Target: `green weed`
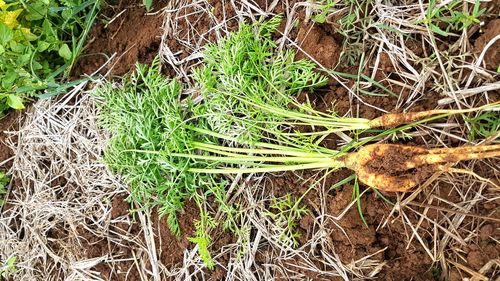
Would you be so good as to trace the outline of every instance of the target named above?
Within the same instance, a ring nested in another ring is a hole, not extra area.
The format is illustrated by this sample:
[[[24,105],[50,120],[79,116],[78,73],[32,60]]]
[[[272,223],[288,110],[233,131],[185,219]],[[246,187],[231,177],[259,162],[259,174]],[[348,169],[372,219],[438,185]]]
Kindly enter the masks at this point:
[[[463,5],[467,5],[465,1],[457,0],[453,1],[445,5],[439,6],[436,0],[430,0],[426,13],[426,17],[422,22],[427,24],[432,31],[442,36],[449,36],[451,32],[460,31],[474,24],[478,24],[480,22],[479,18],[487,9],[480,9],[480,1],[476,0],[471,11],[464,11]]]
[[[5,197],[7,193],[7,187],[10,181],[10,177],[7,176],[4,172],[0,172],[0,209],[5,203]]]
[[[279,239],[283,242],[287,244],[291,243],[295,247],[297,247],[299,242],[298,239],[300,237],[300,233],[296,230],[297,224],[302,218],[305,215],[309,212],[306,206],[299,207],[299,200],[295,199],[288,193],[284,198],[273,198],[269,210],[266,214],[272,221],[274,228],[279,230]]]
[[[217,225],[217,223],[214,218],[209,215],[200,205],[200,219],[194,221],[195,231],[195,237],[189,237],[188,239],[189,241],[198,245],[198,252],[202,260],[208,269],[214,269],[215,263],[212,258],[209,251],[209,247],[212,241],[210,236],[208,233],[210,229],[214,229]]]
[[[151,11],[153,2],[153,0],[143,0],[143,4],[145,7],[146,11],[149,11],[147,12]]]
[[[50,92],[56,92],[61,91],[61,86],[58,82],[59,77],[68,75],[70,69],[83,47],[84,42],[97,13],[100,4],[99,0],[31,0],[25,1],[17,0],[4,2],[0,0],[0,113],[9,108],[23,109],[23,95],[31,95],[46,90]]]
[[[317,1],[317,4],[321,5],[320,6],[320,7],[313,16],[312,19],[316,22],[321,24],[325,23],[327,18],[327,14],[330,9],[336,5],[336,1],[328,0],[324,0],[322,1]]]
[[[8,258],[3,265],[0,265],[0,280],[4,280],[4,278],[7,278],[7,274],[17,271],[16,270],[15,264],[17,259],[15,256],[12,256]]]

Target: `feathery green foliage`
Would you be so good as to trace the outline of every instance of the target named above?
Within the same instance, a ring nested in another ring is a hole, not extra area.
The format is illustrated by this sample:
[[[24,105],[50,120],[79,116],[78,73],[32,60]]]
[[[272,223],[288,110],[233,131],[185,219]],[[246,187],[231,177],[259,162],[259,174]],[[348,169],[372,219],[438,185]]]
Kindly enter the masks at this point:
[[[476,114],[476,116],[468,118],[465,118],[465,121],[470,125],[469,140],[475,140],[479,138],[487,138],[496,135],[500,132],[500,113],[497,111],[489,111],[487,112],[483,112]]]
[[[200,175],[184,172],[189,166],[192,160],[174,156],[170,152],[188,152],[190,148],[189,143],[193,137],[193,133],[181,125],[185,122],[186,114],[180,103],[181,86],[177,81],[169,79],[159,73],[159,60],[155,60],[152,66],[138,65],[136,70],[132,75],[124,76],[119,86],[109,83],[96,90],[96,96],[99,100],[101,123],[112,135],[107,147],[104,157],[106,163],[113,171],[122,176],[131,189],[130,202],[137,203],[141,206],[158,206],[161,215],[167,215],[168,226],[175,233],[179,235],[180,231],[176,216],[176,212],[182,208],[184,200],[190,197],[197,189],[210,181],[209,176]]]
[[[214,269],[215,264],[210,254],[209,247],[212,241],[211,237],[208,233],[209,230],[214,228],[218,225],[214,218],[210,216],[207,212],[200,207],[200,219],[194,221],[195,231],[195,237],[189,237],[188,240],[198,245],[198,252],[202,261],[204,262],[208,269]]]
[[[295,248],[299,245],[299,241],[297,240],[300,236],[300,233],[296,230],[297,224],[302,218],[305,215],[309,212],[306,206],[299,207],[300,200],[292,198],[291,194],[287,194],[284,198],[274,198],[270,206],[270,211],[266,214],[272,221],[274,228],[280,229],[280,235],[279,239],[288,244],[292,244]]]
[[[264,110],[259,106],[264,105],[272,109],[286,109],[290,103],[294,103],[292,95],[304,90],[312,89],[326,84],[328,79],[314,71],[315,64],[306,60],[295,60],[295,51],[290,50],[284,51],[278,50],[272,36],[281,21],[281,17],[275,17],[270,20],[252,25],[241,24],[238,32],[233,33],[216,43],[208,45],[204,54],[204,66],[195,72],[195,78],[200,85],[205,102],[194,107],[195,115],[199,117],[199,122],[206,122],[209,129],[247,143],[262,139],[262,127],[272,130],[279,126],[286,117],[281,114],[274,113],[269,110]]]

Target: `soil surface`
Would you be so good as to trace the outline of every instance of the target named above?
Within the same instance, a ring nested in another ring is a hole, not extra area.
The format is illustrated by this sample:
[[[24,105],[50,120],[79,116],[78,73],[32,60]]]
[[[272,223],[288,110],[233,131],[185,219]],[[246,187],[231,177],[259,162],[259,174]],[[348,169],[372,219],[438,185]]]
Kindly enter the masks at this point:
[[[17,131],[22,121],[21,119],[22,117],[23,111],[11,110],[4,115],[0,120],[0,164],[1,162],[0,168],[3,172],[9,170],[12,165],[11,161],[6,161],[14,156],[14,152],[10,149],[6,142],[9,136],[8,131]]]
[[[492,39],[500,34],[500,19],[496,19],[489,22],[484,28],[484,32],[474,43],[474,51],[477,53],[481,53],[484,49],[490,42]],[[500,40],[496,40],[488,49],[485,53],[484,60],[487,69],[494,71],[496,71],[500,64],[500,51],[499,53],[500,45]]]
[[[156,209],[152,211],[153,228],[155,243],[158,249],[159,257],[159,261],[168,268],[183,261],[184,249],[192,248],[187,239],[194,231],[193,220],[200,218],[195,203],[189,202],[184,206],[187,211],[178,215],[178,218],[181,231],[181,236],[177,237],[170,232],[165,219],[159,217]],[[88,243],[82,247],[88,251],[86,253],[88,258],[94,258],[101,257],[108,254],[131,258],[135,257],[131,251],[135,246],[123,241],[124,244],[110,249],[107,241],[100,240],[82,228],[80,234]],[[99,272],[105,280],[141,280],[140,276],[133,261],[129,260],[114,263],[112,268],[104,264],[98,264],[94,269]],[[111,219],[114,220],[124,216],[128,216],[131,208],[124,197],[119,196],[112,199],[112,210]],[[138,222],[131,225],[124,223],[119,223],[112,226],[111,230],[117,233],[128,233],[134,236],[144,235],[141,231],[141,226]]]
[[[378,227],[387,217],[393,207],[374,192],[369,190],[361,199],[360,209],[364,215],[365,224],[356,208],[351,208],[336,224],[332,223],[328,226],[335,251],[342,261],[346,264],[379,251],[372,259],[383,260],[385,264],[377,276],[377,280],[440,280],[439,271],[417,239],[408,242],[408,235],[411,231],[401,218],[392,220],[384,227]],[[163,18],[160,13],[147,16],[143,7],[131,0],[104,8],[101,18],[91,30],[90,39],[72,74],[76,76],[95,73],[115,52],[116,57],[100,72],[120,75],[129,72],[137,61],[148,63],[156,56],[161,40]],[[298,53],[298,58],[312,58],[326,68],[336,67],[338,71],[356,73],[358,66],[348,66],[339,62],[342,40],[333,27],[310,22],[300,24],[291,32],[297,36],[297,43],[303,51]],[[198,209],[193,203],[188,202],[179,218],[182,233],[181,237],[176,237],[169,232],[164,219],[159,219],[154,215],[155,242],[161,248],[159,260],[168,268],[183,261],[183,250],[194,247],[187,239],[194,231],[193,220],[198,218]],[[307,96],[318,110],[326,111],[334,108],[340,115],[356,109],[355,115],[367,118],[379,117],[383,112],[353,100],[346,89],[333,79],[328,86]],[[468,246],[463,255],[469,267],[477,271],[495,256],[499,256],[500,245],[494,242],[499,236],[500,223],[488,222],[482,225],[476,241]],[[299,197],[307,190],[311,183],[300,180],[292,172],[270,179],[277,197],[289,194]],[[337,188],[329,191],[326,198],[327,215],[338,216],[351,201],[353,184],[347,183]],[[305,203],[312,214],[306,216],[299,222],[300,241],[303,245],[310,237],[310,231],[314,223],[313,217],[321,214],[318,194],[311,192],[306,197]],[[129,252],[126,244],[113,250],[82,230],[82,234],[87,240],[88,258],[101,256],[105,253]],[[112,269],[100,264],[94,268],[107,280],[141,280],[130,262],[122,262],[122,275],[111,275]],[[20,114],[12,111],[0,121],[0,162],[12,156],[12,152],[2,144],[5,137],[3,131],[14,128]],[[474,43],[475,50],[479,53],[493,37],[499,34],[500,20],[492,20],[484,28],[484,32]],[[365,96],[366,102],[387,111],[396,111],[397,98],[390,96]],[[440,97],[431,92],[417,100],[411,111],[417,111],[435,108]],[[493,71],[500,63],[499,40],[486,54],[484,62]],[[478,215],[498,217],[498,202],[491,202],[471,211]],[[128,214],[129,205],[121,196],[113,199],[113,218]],[[351,175],[352,171],[340,170],[327,177],[324,186],[331,186]],[[377,76],[393,75],[394,67],[387,57],[382,56]],[[460,202],[462,197],[444,186],[435,194],[456,203]],[[186,22],[178,23],[181,30],[191,22],[202,31],[209,31],[208,19],[189,20],[186,16]],[[434,226],[424,221],[418,232],[423,239],[429,239]],[[181,58],[189,55],[189,50],[172,41],[168,45]],[[215,235],[215,248],[221,247],[229,240],[228,235],[221,232]],[[404,96],[409,94],[406,89],[398,85],[383,84],[395,93]],[[116,231],[140,232],[139,225],[118,225]],[[212,280],[223,280],[225,275],[223,268],[217,268],[212,276]],[[459,280],[463,277],[457,269],[450,269],[451,275],[444,279]],[[420,42],[407,42],[415,53],[421,52]],[[324,144],[330,148],[336,148],[338,139],[334,138]],[[415,225],[420,218],[417,214],[409,214],[408,219]],[[154,1],[156,11],[168,3],[166,1]],[[222,1],[208,0],[217,10]],[[312,279],[323,278],[311,272],[305,272]],[[426,216],[438,216],[438,211],[431,209]],[[303,172],[302,179],[312,177],[313,173]],[[425,139],[414,139],[413,143],[420,144],[425,143]],[[470,217],[465,217],[465,223],[477,223]],[[394,202],[396,197],[386,194],[387,199]],[[230,24],[229,29],[237,29],[237,24]],[[424,202],[426,198],[419,198],[416,202]],[[422,212],[423,207],[414,207]],[[279,4],[275,11],[282,9]],[[208,40],[216,38],[208,35]]]
[[[163,18],[162,13],[154,13],[167,4],[169,0],[159,1],[154,1],[155,10],[151,11],[152,15],[148,14],[142,5],[138,5],[138,1],[131,0],[119,1],[118,5],[106,6],[101,12],[100,18],[92,28],[90,32],[90,39],[84,49],[83,54],[78,60],[73,70],[73,76],[77,77],[84,74],[92,74],[102,67],[110,58],[112,58],[99,73],[104,74],[108,71],[112,74],[117,75],[121,75],[130,71],[134,66],[136,62],[149,63],[157,55],[161,40]]]

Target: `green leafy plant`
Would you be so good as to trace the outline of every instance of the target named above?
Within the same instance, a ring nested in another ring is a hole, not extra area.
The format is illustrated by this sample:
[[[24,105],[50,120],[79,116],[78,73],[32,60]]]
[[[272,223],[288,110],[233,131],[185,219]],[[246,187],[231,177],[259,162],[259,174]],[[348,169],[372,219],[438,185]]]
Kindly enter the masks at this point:
[[[212,194],[230,223],[223,225],[238,234],[237,223],[239,209],[228,203],[223,174],[260,173],[308,169],[333,170],[346,167],[356,171],[354,198],[358,199],[358,209],[361,210],[358,180],[370,186],[388,191],[407,191],[417,184],[414,178],[403,173],[401,178],[391,170],[384,172],[372,168],[371,163],[393,154],[412,155],[408,161],[395,163],[395,168],[411,172],[421,166],[438,168],[437,163],[492,157],[500,153],[500,146],[465,147],[453,149],[428,149],[400,145],[382,144],[364,145],[373,140],[377,140],[425,121],[456,114],[499,108],[500,102],[477,108],[458,110],[435,110],[420,112],[387,114],[374,120],[341,117],[332,112],[318,112],[306,101],[301,103],[294,97],[298,92],[311,90],[327,82],[323,76],[314,72],[314,64],[305,60],[295,61],[293,51],[278,51],[271,35],[279,25],[280,17],[272,20],[251,25],[241,24],[239,30],[216,44],[208,45],[203,65],[195,74],[201,90],[194,97],[184,94],[179,83],[160,74],[160,63],[157,57],[150,66],[138,65],[135,72],[122,78],[119,84],[107,83],[95,90],[100,112],[101,123],[112,135],[104,156],[107,165],[116,173],[122,176],[131,189],[130,201],[141,207],[158,207],[161,215],[166,215],[169,227],[173,233],[179,234],[180,230],[176,215],[187,199],[194,198],[201,208],[201,218],[195,224],[197,232],[190,240],[199,245],[200,256],[208,266],[214,265],[208,251],[211,240],[206,233],[217,224],[202,206],[205,199]],[[272,202],[273,219],[284,226],[294,240],[294,222],[306,212],[299,205],[300,200],[285,199]],[[375,136],[351,143],[338,151],[322,147],[321,142],[330,133],[345,131],[361,132],[372,128],[387,128]],[[298,127],[310,128],[304,133]]]
[[[217,223],[213,217],[211,217],[200,205],[200,219],[194,221],[195,231],[195,237],[189,237],[188,240],[198,245],[198,252],[202,260],[208,269],[214,269],[215,263],[212,258],[209,251],[209,247],[212,241],[210,235],[208,234],[209,230],[215,228],[217,225]]]
[[[476,114],[476,116],[469,118],[465,118],[465,121],[470,125],[469,138],[471,140],[475,140],[479,138],[487,138],[495,135],[499,133],[500,129],[500,113],[493,111],[488,112],[483,112]]]
[[[471,11],[464,11],[463,6],[466,2],[459,0],[452,1],[446,5],[438,6],[436,0],[430,0],[429,5],[427,9],[425,19],[422,21],[427,24],[432,31],[442,36],[449,36],[449,32],[460,31],[474,24],[478,24],[480,22],[479,18],[487,9],[480,9],[480,0],[475,1]]]
[[[313,16],[312,19],[316,22],[321,24],[326,22],[327,16],[328,11],[333,7],[336,5],[336,1],[328,0],[324,1],[317,1],[316,5],[319,5],[319,8]]]
[[[290,243],[295,247],[297,247],[299,242],[300,233],[296,230],[297,224],[302,218],[305,215],[309,212],[306,206],[299,207],[300,200],[294,199],[289,193],[283,198],[273,198],[269,210],[266,214],[271,220],[273,224],[273,228],[277,229],[279,233],[279,239],[287,244]]]
[[[7,193],[7,187],[10,181],[10,177],[7,176],[4,172],[0,172],[0,207],[2,207],[4,205],[5,201],[5,197]]]
[[[270,20],[252,25],[241,24],[238,32],[233,33],[214,44],[209,44],[204,53],[203,66],[195,72],[194,77],[200,86],[203,97],[206,101],[193,106],[194,114],[198,117],[197,124],[206,123],[202,127],[219,133],[246,141],[256,141],[262,139],[261,127],[270,130],[275,130],[286,117],[279,112],[273,113],[269,110],[263,110],[262,106],[281,110],[294,102],[293,95],[301,91],[307,91],[325,85],[327,81],[326,77],[314,72],[315,66],[310,60],[295,60],[295,50],[278,51],[275,43],[272,39],[272,35],[281,21],[281,17],[275,17]]]
[[[159,70],[160,62],[157,58],[150,67],[145,65],[138,65],[135,72],[122,78],[119,87],[112,83],[108,83],[97,89],[95,93],[100,109],[100,117],[101,123],[112,135],[103,158],[110,169],[123,176],[125,181],[131,188],[131,194],[128,200],[143,207],[159,206],[159,212],[162,216],[166,215],[168,224],[172,232],[178,235],[180,231],[176,214],[182,207],[185,200],[194,194],[197,188],[213,182],[210,176],[203,176],[184,172],[190,165],[191,160],[177,157],[163,151],[190,152],[189,144],[193,137],[192,132],[181,126],[188,117],[180,102],[181,96],[181,86],[177,81],[169,79],[162,75]]]
[[[0,266],[0,280],[4,280],[4,278],[7,278],[7,274],[17,271],[16,270],[15,264],[17,259],[15,256],[11,256],[6,260],[4,264]]]
[[[143,4],[148,12],[152,9],[153,0],[143,0]]]
[[[23,1],[19,0],[9,1],[0,0],[0,113],[9,108],[23,109],[23,95],[32,95],[43,90],[60,91],[62,86],[58,83],[58,77],[69,74],[70,68],[83,47],[84,40],[96,16],[99,6],[99,0],[33,0]]]

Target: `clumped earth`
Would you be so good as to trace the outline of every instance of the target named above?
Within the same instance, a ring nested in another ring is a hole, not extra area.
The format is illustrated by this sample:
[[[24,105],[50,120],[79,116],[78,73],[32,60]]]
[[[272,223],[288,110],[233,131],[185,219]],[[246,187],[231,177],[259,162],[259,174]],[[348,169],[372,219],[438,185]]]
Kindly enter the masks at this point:
[[[316,227],[314,217],[320,216],[337,217],[343,214],[338,220],[328,220],[327,231],[334,251],[345,265],[373,254],[370,259],[384,261],[376,276],[378,280],[439,280],[443,269],[437,266],[422,245],[436,246],[435,232],[440,228],[430,220],[445,223],[444,214],[452,215],[451,204],[460,204],[464,197],[449,182],[441,181],[432,186],[432,198],[445,198],[448,202],[431,199],[427,193],[417,193],[410,210],[390,217],[394,209],[392,203],[399,202],[399,195],[379,193],[369,190],[361,198],[359,208],[353,206],[344,214],[344,209],[351,203],[354,185],[350,182],[329,190],[336,183],[350,176],[352,172],[344,168],[329,175],[322,181],[326,191],[325,202],[320,202],[319,190],[310,191],[303,201],[310,213],[302,218],[298,224],[299,242],[305,246]],[[74,77],[95,72],[114,54],[116,54],[99,73],[103,74],[120,75],[130,71],[136,62],[150,62],[157,54],[161,44],[163,17],[161,13],[154,13],[167,5],[168,1],[154,1],[155,9],[152,14],[146,14],[143,8],[134,1],[125,1],[113,6],[105,7],[101,17],[112,23],[98,22],[92,29],[89,41],[73,72]],[[499,201],[491,201],[479,206],[473,206],[470,212],[477,216],[463,216],[462,226],[480,225],[478,234],[464,246],[457,248],[463,260],[459,261],[474,270],[479,270],[494,257],[499,257],[500,247],[498,242],[500,225]],[[301,49],[298,58],[310,58],[327,68],[337,67],[337,71],[357,74],[357,66],[350,66],[339,63],[342,49],[342,38],[331,24],[320,25],[312,21],[304,22],[305,16],[299,13],[300,23],[290,33]],[[385,113],[368,105],[373,103],[382,110],[394,111],[399,99],[389,96],[364,96],[365,103],[355,103],[346,89],[339,82],[332,79],[327,87],[304,96],[319,110],[326,111],[333,107],[341,115],[354,111],[361,117],[372,119]],[[161,247],[159,259],[163,265],[169,268],[182,262],[184,249],[192,249],[193,245],[187,239],[194,231],[193,221],[199,217],[197,205],[190,201],[179,216],[182,236],[176,237],[170,233],[165,221],[153,215],[155,243]],[[275,197],[290,195],[299,198],[311,185],[315,172],[302,172],[299,177],[294,172],[269,177],[265,184]],[[219,36],[210,30],[211,19],[191,14],[178,22],[178,34],[196,28],[206,41],[214,40]],[[0,123],[0,159],[2,163],[14,154],[3,144],[6,137],[3,131],[16,129],[16,125],[22,113],[10,112]],[[474,51],[480,53],[487,42],[500,33],[500,19],[487,21],[482,33],[474,42]],[[106,241],[100,241],[82,229],[81,234],[89,242],[85,247],[88,258],[103,256],[110,251]],[[112,269],[98,264],[95,268],[106,280],[140,280],[138,273],[133,270],[127,274],[116,275]],[[421,97],[409,110],[416,111],[434,109],[441,97],[433,92]],[[237,30],[237,19],[230,18],[236,14],[230,9],[222,14],[223,1],[210,0],[217,18],[229,17],[228,30]],[[485,54],[486,67],[494,71],[500,63],[500,39]],[[112,199],[112,218],[127,215],[130,207],[123,195]],[[176,58],[180,60],[185,59],[190,55],[190,49],[167,37],[167,44]],[[377,80],[383,76],[394,76],[395,67],[388,56],[381,55]],[[231,235],[218,229],[214,235],[214,252],[232,240]],[[385,81],[384,86],[406,98],[410,92],[399,85]],[[116,225],[116,232],[138,233],[140,225]],[[343,141],[335,136],[323,141],[324,146],[334,149]],[[449,280],[460,280],[466,276],[456,268],[449,268]],[[213,280],[224,280],[225,269],[219,266],[210,274]],[[496,177],[486,164],[477,168],[479,174],[485,177]],[[315,280],[328,279],[320,274],[303,270],[303,275]],[[416,54],[424,52],[421,42],[413,41],[409,45]],[[431,141],[425,137],[417,137],[410,141],[402,141],[411,144],[426,144]],[[269,261],[263,252],[256,256],[257,262],[265,263]],[[299,264],[290,259],[288,266],[298,268]],[[278,4],[274,10],[278,13],[283,12],[283,6]],[[463,237],[467,237],[465,228],[457,231]],[[164,72],[175,74],[167,65]],[[374,167],[383,166],[388,163],[373,163]],[[111,251],[127,251],[126,246]],[[418,229],[409,229],[408,225],[418,225]],[[260,1],[260,7],[266,7],[266,1]],[[479,220],[478,217],[489,217],[491,220]],[[131,267],[131,261],[123,267]],[[186,15],[192,12],[186,8]],[[219,259],[228,261],[229,257]],[[471,187],[472,191],[480,187]],[[2,168],[9,168],[8,163]]]

